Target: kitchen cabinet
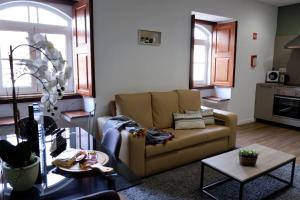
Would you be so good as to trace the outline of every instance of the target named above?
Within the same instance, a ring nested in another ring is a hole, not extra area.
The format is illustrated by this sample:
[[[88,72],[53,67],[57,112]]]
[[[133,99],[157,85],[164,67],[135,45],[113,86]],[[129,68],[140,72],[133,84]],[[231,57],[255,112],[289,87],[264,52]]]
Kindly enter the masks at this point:
[[[274,97],[275,89],[274,85],[268,84],[257,84],[256,89],[255,108],[255,118],[257,118],[267,120],[272,120],[273,106]]]
[[[274,122],[282,124],[291,125],[291,126],[300,127],[300,118],[299,120],[300,112],[300,87],[294,86],[289,86],[276,83],[258,83],[256,86],[255,111],[254,116],[256,119],[260,119]],[[276,99],[276,102],[273,100]]]

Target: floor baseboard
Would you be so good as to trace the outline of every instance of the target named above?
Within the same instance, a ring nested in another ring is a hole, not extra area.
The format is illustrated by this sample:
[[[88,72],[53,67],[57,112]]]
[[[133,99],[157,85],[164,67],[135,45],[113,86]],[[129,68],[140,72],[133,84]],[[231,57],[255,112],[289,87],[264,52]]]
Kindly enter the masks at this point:
[[[238,126],[247,124],[252,123],[256,122],[255,121],[255,119],[254,118],[248,118],[250,119],[238,120],[237,126],[238,124]]]

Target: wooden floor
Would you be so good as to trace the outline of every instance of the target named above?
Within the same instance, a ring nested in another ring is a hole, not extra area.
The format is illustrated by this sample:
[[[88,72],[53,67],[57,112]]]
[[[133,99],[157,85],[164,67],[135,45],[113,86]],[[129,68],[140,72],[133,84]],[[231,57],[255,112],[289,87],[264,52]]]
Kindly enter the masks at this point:
[[[292,154],[297,157],[296,163],[300,165],[300,131],[295,129],[289,128],[285,128],[274,125],[267,124],[263,123],[253,123],[244,125],[238,127],[237,138],[237,145],[246,146],[255,143],[261,144],[266,146]]]

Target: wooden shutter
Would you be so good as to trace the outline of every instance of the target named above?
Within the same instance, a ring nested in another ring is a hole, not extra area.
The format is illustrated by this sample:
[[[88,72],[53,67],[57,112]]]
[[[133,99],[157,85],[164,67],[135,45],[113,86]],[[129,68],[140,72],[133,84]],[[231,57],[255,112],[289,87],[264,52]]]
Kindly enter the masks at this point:
[[[234,78],[235,62],[236,42],[236,38],[237,22],[232,22],[230,23],[218,24],[214,26],[213,37],[212,59],[212,63],[211,80],[212,84],[216,86],[220,86],[233,87],[234,85]]]
[[[92,22],[93,18],[92,13],[92,0],[80,0],[74,4],[73,9],[73,40],[74,62],[75,79],[76,87],[76,92],[84,96],[88,96],[95,97],[94,65],[93,44],[93,31]]]
[[[194,52],[194,36],[195,20],[195,15],[192,15],[191,18],[191,33],[190,50],[190,65],[189,82],[189,88],[191,89],[195,88],[193,78],[193,68]]]

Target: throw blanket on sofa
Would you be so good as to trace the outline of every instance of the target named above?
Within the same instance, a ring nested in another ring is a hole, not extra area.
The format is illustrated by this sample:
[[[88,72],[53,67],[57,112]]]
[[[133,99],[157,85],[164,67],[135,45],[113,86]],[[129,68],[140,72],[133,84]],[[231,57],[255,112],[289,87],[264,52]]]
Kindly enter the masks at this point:
[[[145,136],[146,134],[146,145],[150,145],[149,144],[153,145],[160,144],[164,144],[168,141],[173,139],[175,137],[172,133],[164,131],[160,129],[156,128],[150,128],[145,130],[145,129],[141,127],[138,123],[131,119],[125,116],[121,115],[110,118],[103,126],[103,132],[104,134],[112,128],[116,129],[120,131],[125,129],[126,130],[130,133],[136,136]]]

